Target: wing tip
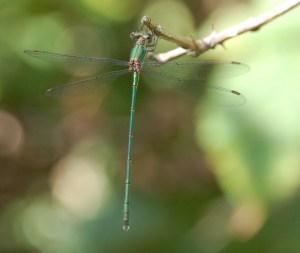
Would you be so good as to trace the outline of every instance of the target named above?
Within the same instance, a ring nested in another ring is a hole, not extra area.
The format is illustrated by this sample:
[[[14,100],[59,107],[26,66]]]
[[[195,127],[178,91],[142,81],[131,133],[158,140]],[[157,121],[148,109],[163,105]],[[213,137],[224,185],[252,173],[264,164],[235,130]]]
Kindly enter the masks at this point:
[[[231,94],[232,93],[239,96],[241,95],[241,93],[235,90],[231,90]]]
[[[239,65],[243,65],[241,62],[237,61],[231,61],[232,64]]]
[[[30,55],[34,55],[36,53],[43,52],[38,50],[25,49],[23,52],[26,54]]]
[[[247,102],[247,100],[245,96],[241,93],[235,90],[230,90],[231,93],[240,97],[241,98],[241,102],[237,105],[240,106],[242,106],[246,104]]]
[[[244,63],[237,61],[231,61],[230,63],[234,65],[236,65],[240,66],[244,68],[245,72],[248,72],[250,70],[250,66]]]

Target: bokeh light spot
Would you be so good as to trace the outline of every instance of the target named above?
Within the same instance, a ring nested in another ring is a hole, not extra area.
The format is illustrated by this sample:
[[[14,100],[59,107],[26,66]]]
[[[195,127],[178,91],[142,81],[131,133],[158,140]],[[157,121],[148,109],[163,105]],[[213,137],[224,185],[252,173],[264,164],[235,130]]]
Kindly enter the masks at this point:
[[[79,216],[86,218],[92,218],[104,204],[108,196],[108,184],[107,179],[100,164],[97,163],[91,159],[82,157],[77,157],[71,155],[58,163],[54,170],[52,181],[52,192],[54,197],[69,210]]]
[[[18,119],[13,115],[12,114],[5,111],[0,111],[0,126],[1,124],[0,131],[0,155],[4,155],[4,156],[16,154],[20,148],[21,148],[24,141],[24,131]]]

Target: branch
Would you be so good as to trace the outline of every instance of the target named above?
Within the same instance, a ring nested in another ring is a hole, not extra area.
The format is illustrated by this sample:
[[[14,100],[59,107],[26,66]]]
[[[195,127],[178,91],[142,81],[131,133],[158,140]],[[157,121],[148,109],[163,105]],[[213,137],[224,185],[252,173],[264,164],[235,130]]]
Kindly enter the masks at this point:
[[[163,31],[161,27],[156,25],[152,24],[150,18],[146,18],[141,22],[160,37],[166,40],[176,43],[179,47],[170,51],[153,55],[154,60],[155,58],[159,63],[164,63],[184,55],[189,54],[199,55],[209,50],[214,48],[218,45],[223,45],[224,42],[228,40],[236,37],[247,32],[253,32],[259,30],[263,26],[267,24],[291,10],[296,7],[300,4],[300,0],[286,0],[271,10],[262,14],[262,15],[255,17],[251,17],[247,20],[241,23],[228,28],[220,32],[213,31],[210,35],[198,40],[191,39],[178,37],[171,35]]]

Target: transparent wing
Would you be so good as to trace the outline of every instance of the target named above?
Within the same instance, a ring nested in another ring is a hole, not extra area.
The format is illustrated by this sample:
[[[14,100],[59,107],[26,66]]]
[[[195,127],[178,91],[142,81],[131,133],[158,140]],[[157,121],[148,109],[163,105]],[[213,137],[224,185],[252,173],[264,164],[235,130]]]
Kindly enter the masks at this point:
[[[44,51],[34,50],[25,50],[24,53],[37,58],[49,61],[65,62],[76,63],[88,63],[99,64],[103,63],[110,64],[118,66],[128,66],[128,62],[126,61],[115,59],[98,57],[84,56],[79,56],[63,54],[56,53]]]
[[[180,89],[175,89],[178,91],[182,89],[182,88],[187,90],[185,91],[190,93],[194,96],[198,97],[203,95],[203,98],[209,103],[215,106],[229,107],[233,107],[242,105],[246,103],[246,99],[244,95],[239,92],[235,90],[229,89],[219,86],[212,86],[208,85],[205,81],[198,80],[184,79],[180,79],[171,75],[166,78],[168,79],[163,79],[164,81],[156,76],[153,72],[143,72],[142,76],[147,83],[151,86],[162,88],[174,88],[173,84],[180,85]]]
[[[248,65],[235,61],[226,62],[210,61],[181,61],[179,62],[169,62],[164,64],[160,64],[156,62],[146,62],[143,68],[143,71],[148,73],[152,72],[158,78],[166,78],[164,79],[172,78],[177,83],[181,83],[186,80],[201,81],[207,80],[211,73],[216,78],[223,78],[234,77],[245,73],[249,71]]]
[[[127,74],[128,73],[128,69],[122,69],[124,70],[113,71],[98,75],[87,79],[76,81],[61,85],[56,86],[52,88],[50,88],[45,91],[45,95],[48,96],[55,96],[68,94],[76,92],[80,92],[83,90],[82,89],[86,88],[90,89],[93,85],[98,85],[100,81],[107,82],[112,81],[123,75]]]
[[[212,106],[232,107],[242,106],[242,105],[246,104],[246,100],[245,96],[241,93],[235,90],[227,89],[223,87],[217,86],[210,86],[206,88],[206,93],[204,98],[208,103],[214,105]]]
[[[237,62],[222,62],[210,61],[206,62],[196,61],[188,61],[186,62],[173,62],[162,64],[151,62],[145,64],[142,72],[142,76],[149,84],[157,87],[168,88],[177,87],[186,88],[194,94],[200,94],[205,93],[205,100],[211,101],[213,105],[229,107],[242,105],[246,103],[246,98],[240,92],[219,86],[210,86],[207,81],[211,74],[213,74],[215,78],[226,78],[240,75],[249,71],[249,67],[243,63]]]

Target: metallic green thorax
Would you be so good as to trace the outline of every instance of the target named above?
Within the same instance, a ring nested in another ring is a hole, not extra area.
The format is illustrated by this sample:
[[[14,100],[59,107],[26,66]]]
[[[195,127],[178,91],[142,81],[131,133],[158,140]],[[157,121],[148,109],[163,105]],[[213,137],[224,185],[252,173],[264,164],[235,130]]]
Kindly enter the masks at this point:
[[[139,43],[139,41],[138,40],[131,52],[130,56],[130,60],[133,60],[138,61],[142,64],[144,63],[145,57],[147,53],[147,51],[144,44]]]

